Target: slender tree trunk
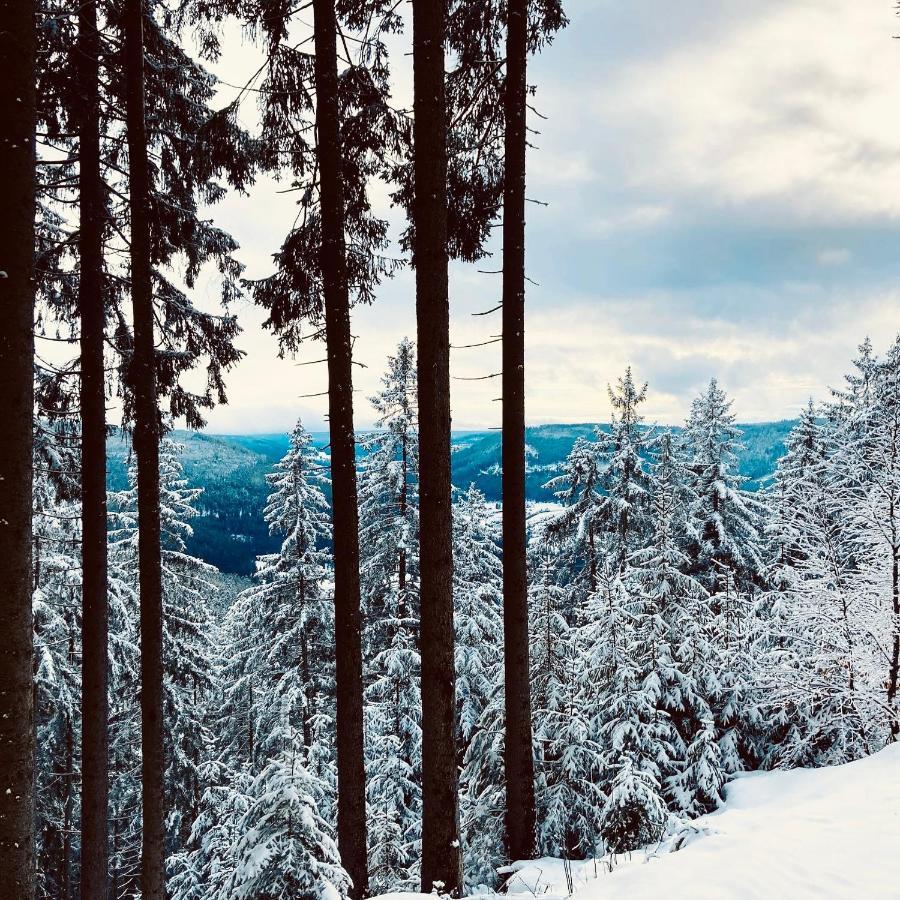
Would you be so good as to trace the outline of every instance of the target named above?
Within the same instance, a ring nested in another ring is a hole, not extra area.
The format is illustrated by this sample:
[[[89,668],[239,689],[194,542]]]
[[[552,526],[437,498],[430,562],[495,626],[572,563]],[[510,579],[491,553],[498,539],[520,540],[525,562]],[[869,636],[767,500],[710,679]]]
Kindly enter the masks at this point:
[[[437,882],[446,893],[457,894],[463,886],[462,865],[458,836],[458,806],[455,743],[455,693],[450,432],[449,323],[447,224],[447,119],[445,91],[444,45],[446,21],[446,0],[413,0],[414,128],[414,196],[413,211],[418,349],[418,390],[420,454],[420,546],[422,746],[422,890],[428,894]]]
[[[401,445],[402,449],[401,454],[402,484],[399,497],[399,513],[401,521],[405,522],[408,508],[408,455],[406,430],[404,429]],[[406,594],[407,570],[407,552],[404,546],[399,552],[398,575],[398,619],[403,620],[407,617]]]
[[[34,0],[0,0],[0,153],[0,169],[3,179],[3,205],[0,221],[0,387],[4,413],[3,434],[0,444],[0,630],[4,642],[0,657],[0,855],[3,891],[23,900],[35,897],[34,722],[32,603],[32,536],[34,303],[35,147],[36,10]]]
[[[80,276],[79,291],[81,369],[82,491],[82,568],[83,572],[82,653],[82,804],[81,895],[84,900],[105,900],[108,893],[108,659],[106,449],[104,346],[105,320],[102,246],[105,203],[100,168],[99,60],[100,48],[96,0],[82,0],[79,10],[78,73],[80,113],[79,134],[80,208],[79,245]]]
[[[337,704],[338,840],[342,862],[353,882],[352,897],[361,898],[368,892],[367,839],[363,729],[363,705],[357,488],[352,395],[352,345],[346,263],[343,184],[341,170],[342,153],[339,120],[335,9],[333,0],[314,0],[315,43],[316,121],[321,192],[322,240],[320,255],[323,283],[328,367],[335,580],[335,625]]]
[[[507,7],[506,82],[504,101],[505,127],[505,164],[503,216],[503,362],[502,389],[503,399],[502,448],[505,707],[506,716],[505,761],[507,796],[506,827],[508,856],[512,860],[532,858],[534,851],[535,815],[534,770],[532,739],[526,552],[524,366],[526,114],[527,0],[509,0]]]
[[[900,711],[897,707],[898,680],[900,680],[900,543],[898,543],[897,512],[892,498],[889,512],[891,523],[892,538],[891,547],[892,560],[891,585],[893,621],[892,632],[892,642],[887,697],[888,705],[891,711],[890,733],[892,741],[897,741],[900,734]]]
[[[134,328],[134,352],[130,376],[134,399],[134,443],[138,473],[138,508],[141,686],[142,820],[141,884],[142,900],[161,900],[165,897],[164,844],[164,761],[162,719],[163,695],[163,622],[160,533],[159,422],[155,361],[149,202],[150,188],[145,102],[142,0],[126,0],[124,24],[127,105],[126,114],[129,160],[131,231],[131,282]]]
[[[74,729],[71,717],[67,716],[66,722],[65,759],[65,798],[63,806],[62,866],[62,897],[67,900],[71,897],[71,856],[73,821],[72,813],[74,802],[73,794],[74,748]]]

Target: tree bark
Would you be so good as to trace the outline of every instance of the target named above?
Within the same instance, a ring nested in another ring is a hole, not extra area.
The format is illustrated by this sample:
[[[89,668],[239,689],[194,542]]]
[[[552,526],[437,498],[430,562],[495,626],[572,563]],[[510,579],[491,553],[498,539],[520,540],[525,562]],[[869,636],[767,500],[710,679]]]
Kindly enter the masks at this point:
[[[320,179],[322,229],[320,260],[323,282],[327,353],[335,580],[335,625],[337,708],[338,839],[342,862],[353,883],[351,897],[360,898],[368,893],[367,844],[364,755],[359,550],[357,488],[352,393],[352,344],[346,259],[342,157],[339,114],[335,8],[333,0],[313,0],[314,18],[317,148]]]
[[[464,882],[458,836],[457,770],[455,748],[455,692],[450,431],[449,332],[447,222],[447,121],[444,56],[446,0],[413,0],[414,134],[414,192],[413,211],[418,347],[418,386],[420,457],[420,546],[422,746],[422,892],[430,893],[437,882],[446,893],[458,894]]]
[[[108,650],[106,458],[106,429],[104,353],[105,313],[103,282],[103,225],[105,205],[100,156],[99,67],[100,44],[96,0],[83,0],[79,8],[78,72],[80,112],[79,135],[80,208],[79,243],[80,278],[79,289],[81,369],[82,565],[83,576],[82,619],[82,802],[81,895],[84,900],[105,900],[108,894]]]
[[[124,19],[126,95],[126,117],[129,158],[131,230],[131,286],[133,310],[134,348],[130,377],[134,398],[134,438],[138,475],[138,510],[141,684],[142,820],[141,887],[143,900],[161,900],[165,897],[164,796],[164,761],[162,719],[163,697],[163,618],[160,539],[159,420],[155,360],[150,232],[148,140],[145,118],[145,102],[142,0],[126,0]]]
[[[891,575],[891,589],[893,618],[892,631],[892,643],[887,695],[887,699],[891,717],[890,725],[891,741],[897,741],[900,734],[900,712],[897,708],[896,698],[900,679],[900,544],[897,525],[898,512],[892,497],[889,508],[889,516],[891,524],[891,554],[892,558]]]
[[[504,99],[505,131],[505,155],[503,211],[502,372],[502,469],[505,701],[506,723],[505,746],[507,851],[511,861],[533,857],[535,834],[535,805],[530,682],[526,546],[524,364],[526,115],[527,0],[509,0],[507,7],[506,80]]]
[[[33,393],[35,271],[34,267],[35,219],[35,151],[36,9],[33,0],[0,0],[0,169],[3,175],[3,206],[0,225],[0,396],[3,400],[4,430],[0,446],[0,628],[4,644],[0,657],[0,856],[4,889],[22,900],[31,900],[35,893],[34,722],[32,600],[32,565]]]

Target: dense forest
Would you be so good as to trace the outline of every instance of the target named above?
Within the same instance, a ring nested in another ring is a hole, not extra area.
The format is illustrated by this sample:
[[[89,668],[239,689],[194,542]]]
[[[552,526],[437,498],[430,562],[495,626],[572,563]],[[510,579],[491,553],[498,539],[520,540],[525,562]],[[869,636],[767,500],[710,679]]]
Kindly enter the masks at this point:
[[[844,380],[788,422],[743,430],[714,371],[683,422],[665,428],[645,419],[648,388],[631,368],[611,377],[602,425],[525,427],[525,153],[538,115],[528,64],[568,22],[558,0],[341,0],[47,0],[0,0],[0,159],[6,207],[0,221],[0,387],[7,419],[0,447],[0,857],[6,893],[19,899],[333,900],[409,891],[457,896],[499,888],[504,865],[541,856],[608,861],[661,840],[678,822],[718,808],[730,778],[748,770],[823,766],[863,758],[898,740],[900,722],[900,337],[879,355],[865,339]],[[239,298],[262,307],[283,355],[316,341],[327,373],[327,438],[296,424],[287,439],[186,437],[210,453],[187,455],[175,425],[199,432],[239,360]],[[453,435],[451,421],[449,265],[482,259],[497,234],[498,320],[483,337],[502,346],[500,433]],[[385,362],[371,430],[356,427],[353,313],[358,304],[378,303],[378,287],[407,265],[415,272],[415,339],[403,339]],[[214,223],[215,205],[230,191],[249,193],[261,177],[281,178],[298,202],[294,226],[274,242],[270,275],[246,279],[235,240]],[[225,23],[237,24],[261,54],[262,65],[226,107],[215,105]],[[395,65],[412,55],[411,104],[396,101]],[[405,228],[395,240],[373,197],[386,190]],[[223,308],[210,313],[198,299],[200,279],[212,271]],[[213,511],[225,526],[201,544],[199,522]],[[241,106],[256,104],[252,129]]]

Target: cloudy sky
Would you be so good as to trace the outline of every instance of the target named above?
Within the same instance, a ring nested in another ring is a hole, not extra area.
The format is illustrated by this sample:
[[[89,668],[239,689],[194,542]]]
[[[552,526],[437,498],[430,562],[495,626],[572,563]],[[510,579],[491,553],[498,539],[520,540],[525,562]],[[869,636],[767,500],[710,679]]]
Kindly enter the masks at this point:
[[[867,334],[883,350],[900,328],[900,41],[892,0],[689,0],[674,8],[668,0],[568,0],[570,25],[531,67],[538,107],[549,119],[530,122],[541,131],[529,156],[528,195],[550,205],[528,205],[528,272],[527,367],[527,413],[530,423],[607,419],[606,386],[629,364],[649,385],[647,417],[669,424],[681,420],[694,396],[714,374],[734,398],[738,419],[751,422],[791,417],[810,395],[822,396],[841,380],[856,347]],[[209,415],[209,430],[228,433],[285,430],[300,416],[314,429],[322,426],[326,398],[298,399],[325,389],[325,368],[276,359],[276,341],[260,327],[264,316],[247,303],[236,310],[245,330],[239,342],[248,355],[229,378],[231,403]],[[376,389],[385,358],[401,337],[415,332],[413,277],[405,272],[381,290],[376,306],[355,313],[356,357],[368,367],[358,370],[357,420],[362,427],[373,421],[366,398]],[[265,180],[247,198],[231,197],[216,210],[217,221],[236,235],[251,278],[264,275],[296,212],[291,196]],[[453,343],[471,343],[499,332],[499,316],[472,317],[498,302],[500,276],[477,273],[497,264],[453,267],[451,285]],[[453,381],[454,428],[490,427],[499,424],[499,381],[476,382]],[[453,351],[453,376],[463,377],[499,371],[499,346]],[[233,36],[218,74],[237,85],[257,66],[255,51]],[[298,361],[320,359],[321,347],[310,346]],[[398,94],[406,90],[409,75],[400,68]]]

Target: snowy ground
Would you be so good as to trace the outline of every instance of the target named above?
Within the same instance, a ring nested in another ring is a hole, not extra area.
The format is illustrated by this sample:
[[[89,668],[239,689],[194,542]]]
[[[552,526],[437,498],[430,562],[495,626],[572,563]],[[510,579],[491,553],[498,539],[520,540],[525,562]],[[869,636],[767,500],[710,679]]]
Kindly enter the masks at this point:
[[[834,768],[746,774],[736,779],[728,788],[725,808],[691,823],[693,827],[682,832],[681,848],[672,853],[678,834],[653,853],[635,853],[608,872],[603,864],[576,864],[573,873],[578,900],[761,900],[840,898],[844,900],[881,900],[900,897],[900,746],[894,745],[867,759]],[[556,859],[527,863],[512,877],[509,893],[565,896],[568,892],[562,863]]]
[[[727,804],[719,812],[697,819],[658,846],[618,860],[610,873],[604,860],[572,863],[571,872],[577,900],[811,900],[900,900],[900,745],[894,745],[867,759],[834,768],[746,774],[737,778],[727,789]],[[518,899],[566,897],[569,892],[563,863],[552,858],[517,864],[506,889]],[[410,894],[392,896],[397,900],[410,900]]]

